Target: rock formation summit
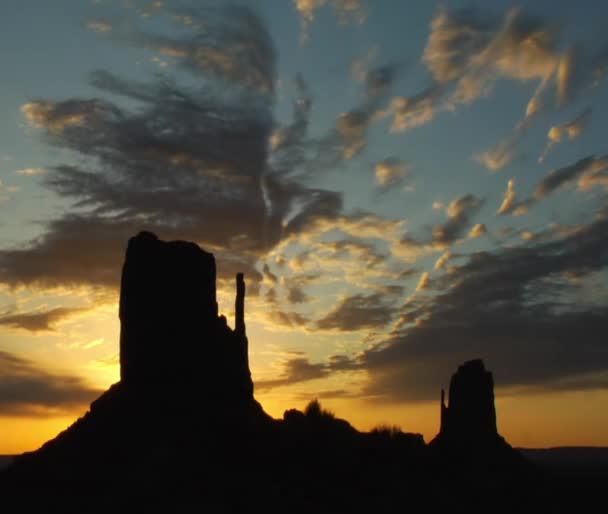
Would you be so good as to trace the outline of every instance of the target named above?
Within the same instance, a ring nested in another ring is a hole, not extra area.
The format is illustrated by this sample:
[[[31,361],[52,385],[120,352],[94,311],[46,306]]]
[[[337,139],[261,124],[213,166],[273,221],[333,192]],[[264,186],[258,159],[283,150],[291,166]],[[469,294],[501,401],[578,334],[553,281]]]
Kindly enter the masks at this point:
[[[244,312],[245,282],[242,274],[237,274],[234,330],[230,329],[224,316],[219,316],[216,292],[216,266],[214,256],[193,243],[181,241],[163,242],[150,232],[142,232],[129,240],[122,274],[119,317],[121,321],[120,348],[121,382],[127,388],[173,391],[181,396],[190,393],[198,397],[203,390],[206,396],[225,403],[251,400],[253,396],[253,385],[248,363],[248,343],[245,329]]]
[[[466,362],[458,367],[457,372],[451,376],[449,391],[449,404],[445,406],[445,394],[443,390],[441,396],[441,415],[440,432],[444,437],[455,440],[490,440],[498,436],[494,398],[494,385],[492,373],[486,370],[482,360],[477,359]]]
[[[11,512],[161,512],[393,512],[417,499],[427,501],[432,497],[437,512],[455,512],[453,505],[466,505],[471,513],[471,499],[478,500],[479,512],[488,512],[486,493],[508,499],[522,483],[522,459],[497,433],[492,376],[480,360],[465,362],[451,378],[448,406],[442,393],[440,434],[427,446],[420,434],[406,433],[395,427],[360,432],[313,401],[304,411],[286,410],[282,420],[271,419],[254,398],[245,321],[245,284],[243,274],[237,274],[234,328],[218,312],[215,257],[195,244],[182,241],[165,242],[145,231],[129,240],[122,273],[119,316],[121,321],[120,344],[121,379],[92,403],[89,412],[38,450],[18,456],[12,466],[0,475],[0,493],[4,505],[15,505]],[[514,500],[505,512],[514,512]],[[436,495],[438,483],[444,495]]]
[[[526,468],[527,464],[520,454],[512,448],[498,432],[494,399],[494,383],[492,373],[486,370],[482,359],[475,359],[463,363],[452,376],[450,382],[448,403],[445,402],[445,391],[441,389],[440,418],[440,432],[429,444],[430,449],[462,469],[465,465],[478,470],[487,469],[516,470],[521,473]]]
[[[234,329],[229,327],[225,317],[218,314],[215,257],[193,243],[181,241],[163,242],[150,232],[142,232],[129,240],[122,273],[119,316],[121,321],[120,344],[121,379],[92,403],[89,411],[66,430],[37,450],[16,459],[12,472],[17,477],[21,472],[29,479],[52,477],[56,480],[76,481],[91,475],[102,480],[147,480],[158,466],[185,470],[184,455],[204,455],[208,458],[218,452],[217,435],[222,434],[226,446],[220,460],[226,463],[229,455],[238,460],[243,445],[251,444],[251,438],[241,437],[266,430],[273,422],[253,396],[253,386],[248,361],[248,345],[244,317],[245,284],[243,274],[237,273]]]

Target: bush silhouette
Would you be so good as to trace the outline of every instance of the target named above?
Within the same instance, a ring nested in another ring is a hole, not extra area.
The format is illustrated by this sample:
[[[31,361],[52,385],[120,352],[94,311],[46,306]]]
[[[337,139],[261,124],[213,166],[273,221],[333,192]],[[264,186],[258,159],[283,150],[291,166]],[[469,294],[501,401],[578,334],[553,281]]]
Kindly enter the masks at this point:
[[[315,400],[311,400],[305,408],[304,413],[308,418],[326,418],[335,419],[335,414],[328,410],[322,408],[320,403],[318,399],[313,399]]]
[[[391,439],[395,438],[403,434],[403,432],[400,426],[396,425],[381,424],[373,428],[370,433],[375,436],[384,437]]]

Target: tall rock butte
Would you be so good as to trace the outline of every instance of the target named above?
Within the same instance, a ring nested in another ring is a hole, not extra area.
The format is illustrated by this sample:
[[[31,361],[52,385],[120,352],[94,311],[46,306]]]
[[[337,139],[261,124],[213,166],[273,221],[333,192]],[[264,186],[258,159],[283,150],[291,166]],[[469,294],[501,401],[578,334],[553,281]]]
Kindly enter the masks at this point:
[[[245,282],[241,273],[236,276],[236,317],[233,330],[229,327],[225,317],[219,315],[216,297],[216,269],[214,256],[193,243],[182,241],[163,242],[150,232],[142,232],[129,240],[122,274],[119,316],[121,322],[120,345],[121,380],[113,385],[91,404],[90,410],[67,429],[35,451],[17,458],[12,468],[12,476],[30,480],[58,480],[64,483],[77,482],[86,477],[114,483],[155,480],[158,467],[189,474],[188,454],[193,459],[214,459],[214,466],[226,466],[226,462],[243,460],[244,446],[253,444],[252,433],[267,431],[273,421],[253,397],[253,386],[247,358],[248,345],[244,317]]]
[[[517,478],[523,468],[517,453],[496,433],[492,377],[479,360],[465,363],[451,379],[449,406],[442,404],[442,431],[428,447],[420,436],[382,429],[364,434],[320,408],[286,412],[282,420],[272,420],[255,400],[247,356],[247,339],[244,315],[245,285],[243,274],[237,274],[234,330],[217,311],[215,257],[194,244],[182,241],[164,242],[144,231],[129,240],[122,276],[120,303],[121,334],[120,339],[121,379],[94,401],[86,414],[36,451],[20,455],[0,479],[0,496],[10,512],[287,512],[394,512],[397,505],[411,506],[412,498],[427,506],[430,497],[437,512],[450,512],[477,499],[484,512],[497,510],[480,496],[480,491],[496,496],[496,478],[503,480],[505,470]],[[511,497],[518,484],[509,480],[503,488]]]
[[[202,390],[211,398],[225,402],[252,399],[253,385],[248,363],[248,343],[245,330],[244,311],[245,282],[242,274],[237,274],[234,330],[228,328],[225,316],[219,316],[216,292],[216,266],[214,256],[193,243],[182,241],[165,242],[148,232],[142,232],[129,240],[122,274],[119,317],[121,322],[120,349],[121,381],[128,388],[173,390],[181,395],[191,393],[200,397]]]

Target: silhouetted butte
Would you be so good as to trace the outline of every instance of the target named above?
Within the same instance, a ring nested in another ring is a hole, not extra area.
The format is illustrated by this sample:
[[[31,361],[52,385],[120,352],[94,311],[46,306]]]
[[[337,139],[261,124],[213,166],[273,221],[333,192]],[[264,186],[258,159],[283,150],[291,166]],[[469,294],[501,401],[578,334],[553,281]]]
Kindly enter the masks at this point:
[[[129,240],[122,274],[120,302],[120,348],[121,380],[92,403],[89,411],[63,432],[36,451],[19,456],[0,480],[0,494],[5,504],[20,512],[135,512],[143,511],[278,512],[393,512],[421,505],[427,510],[439,512],[512,512],[521,500],[534,498],[521,479],[525,461],[497,433],[492,376],[478,359],[463,364],[451,379],[448,406],[441,402],[441,429],[437,437],[427,446],[420,435],[404,433],[396,427],[361,432],[311,401],[304,413],[293,409],[286,411],[281,421],[270,418],[254,398],[245,321],[245,281],[241,273],[236,278],[234,330],[217,310],[215,257],[193,243],[178,241],[165,242],[144,231]]]

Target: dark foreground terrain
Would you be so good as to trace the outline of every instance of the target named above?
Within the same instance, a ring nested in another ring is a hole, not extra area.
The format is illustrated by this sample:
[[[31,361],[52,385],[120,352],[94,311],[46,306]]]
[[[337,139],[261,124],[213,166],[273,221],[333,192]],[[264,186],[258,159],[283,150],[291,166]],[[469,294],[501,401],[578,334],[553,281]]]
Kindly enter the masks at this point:
[[[478,359],[463,363],[452,376],[447,406],[442,395],[440,433],[426,445],[421,436],[387,428],[363,434],[312,401],[304,412],[289,410],[279,421],[268,416],[253,396],[244,312],[245,284],[242,274],[237,275],[234,330],[217,311],[214,257],[190,242],[161,242],[153,234],[141,233],[129,241],[121,284],[120,315],[121,380],[96,400],[84,416],[40,449],[17,457],[0,475],[1,512],[119,513],[124,512],[267,512],[305,513],[408,512],[590,512],[608,475],[604,466],[591,473],[569,473],[551,463],[550,455],[537,450],[516,451],[499,435],[496,424],[492,375]]]

